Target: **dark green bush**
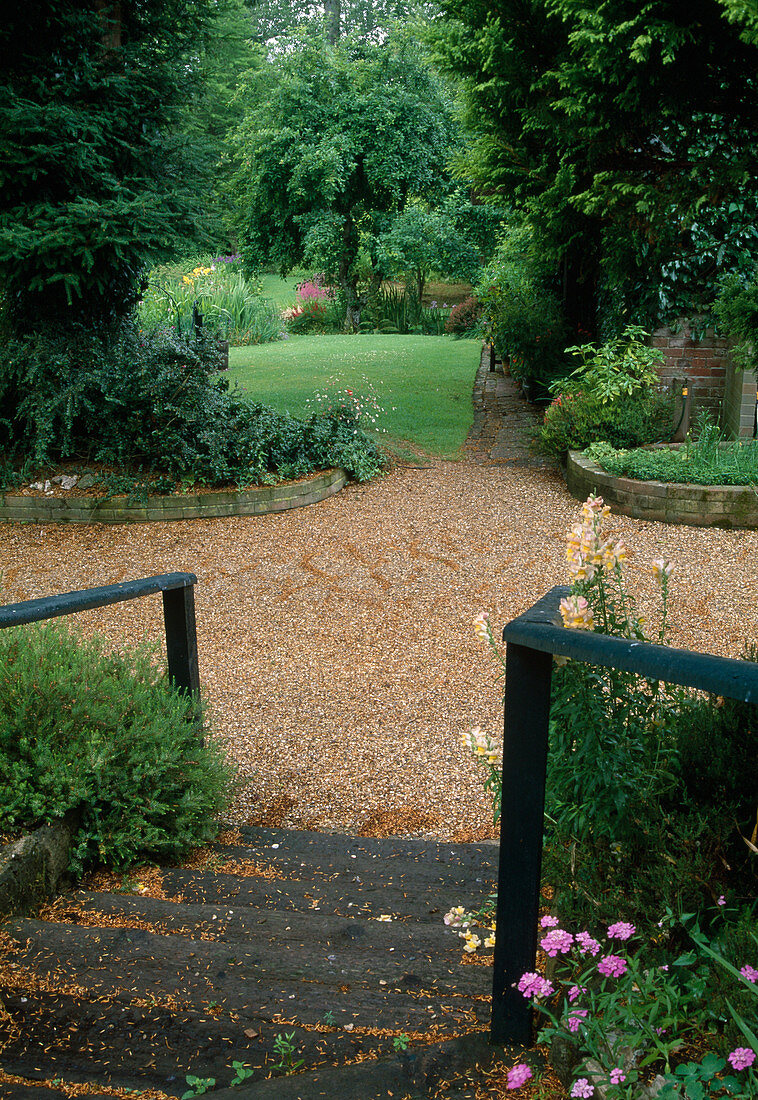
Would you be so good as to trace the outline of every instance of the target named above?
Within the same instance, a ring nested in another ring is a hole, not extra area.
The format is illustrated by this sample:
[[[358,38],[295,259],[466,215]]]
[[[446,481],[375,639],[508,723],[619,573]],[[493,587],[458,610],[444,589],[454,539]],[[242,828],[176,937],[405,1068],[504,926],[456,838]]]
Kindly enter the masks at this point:
[[[538,435],[541,450],[562,458],[568,450],[583,450],[591,444],[600,441],[609,442],[615,447],[634,447],[670,439],[673,429],[673,400],[671,395],[651,389],[644,394],[622,395],[614,401],[603,404],[598,398],[579,393],[570,393],[556,397],[546,411]]]
[[[358,427],[315,416],[304,422],[260,405],[250,406],[217,375],[218,355],[216,344],[207,336],[186,339],[170,329],[147,335],[126,324],[114,334],[99,335],[83,330],[52,336],[35,335],[9,343],[0,366],[0,408],[9,412],[0,421],[0,447],[19,464],[31,460],[39,466],[78,457],[114,464],[127,470],[153,473],[179,481],[212,485],[243,484],[299,476],[344,457],[349,474],[363,480],[379,472],[383,460],[377,447]]]
[[[494,344],[504,363],[509,361],[511,374],[541,394],[555,379],[568,373],[568,360],[564,350],[569,340],[568,325],[558,296],[552,284],[553,274],[536,247],[534,234],[527,223],[510,227],[494,259],[484,271],[475,289],[476,297],[483,307],[486,335]]]
[[[737,908],[752,904],[758,887],[758,859],[742,838],[749,839],[756,820],[758,729],[755,706],[673,689],[666,699],[663,724],[650,724],[642,700],[656,701],[650,686],[627,673],[611,672],[571,662],[555,673],[548,780],[546,878],[555,885],[559,911],[568,918],[593,922],[617,919],[619,914],[650,931],[668,906],[673,912],[716,913],[715,899],[724,893]],[[610,705],[614,696],[627,708],[637,707],[640,714],[624,713],[622,724]],[[609,676],[615,678],[615,691],[608,691]]]
[[[82,821],[71,865],[77,872],[100,861],[119,868],[141,859],[176,858],[214,833],[214,822],[227,803],[231,774],[212,738],[202,745],[193,702],[172,688],[145,649],[121,653],[109,652],[100,638],[87,639],[55,623],[5,629],[0,636],[0,828],[30,828],[59,817],[75,807],[81,807]]]

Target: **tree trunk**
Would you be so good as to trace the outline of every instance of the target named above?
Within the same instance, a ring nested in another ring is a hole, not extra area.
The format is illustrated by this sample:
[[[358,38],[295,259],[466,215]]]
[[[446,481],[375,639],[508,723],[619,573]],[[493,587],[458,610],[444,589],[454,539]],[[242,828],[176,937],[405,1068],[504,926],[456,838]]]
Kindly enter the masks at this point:
[[[341,29],[341,0],[325,0],[325,6],[326,28],[327,39],[333,46],[337,43],[340,37]]]

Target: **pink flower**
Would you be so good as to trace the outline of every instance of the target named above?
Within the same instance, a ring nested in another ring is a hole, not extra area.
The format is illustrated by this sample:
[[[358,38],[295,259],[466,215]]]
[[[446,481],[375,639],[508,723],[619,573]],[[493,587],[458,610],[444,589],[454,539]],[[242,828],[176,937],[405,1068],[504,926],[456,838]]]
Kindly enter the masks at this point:
[[[576,940],[579,945],[582,954],[590,954],[594,956],[599,952],[600,948],[599,942],[586,932],[582,931],[576,935]]]
[[[573,1003],[582,993],[586,992],[585,988],[577,985],[573,985],[570,989],[568,993],[568,999],[570,1003]]]
[[[749,965],[745,965],[740,970],[740,974],[749,981],[754,983],[758,983],[758,970]]]
[[[611,939],[617,939],[621,941],[625,941],[631,938],[634,934],[636,930],[633,924],[625,922],[616,922],[608,927],[608,937]]]
[[[577,1098],[584,1098],[588,1100],[594,1095],[594,1086],[585,1078],[579,1078],[574,1084],[571,1090],[570,1096]]]
[[[527,999],[550,996],[553,992],[553,986],[551,982],[538,973],[534,972],[525,972],[519,981],[517,987]]]
[[[549,928],[556,927],[559,923],[558,918],[550,915],[546,915],[541,918],[540,922],[540,926],[544,928]]]
[[[610,954],[601,959],[598,965],[598,971],[605,976],[620,977],[627,971],[627,963],[625,959],[619,956]]]
[[[728,1060],[735,1070],[740,1070],[751,1067],[754,1062],[756,1057],[755,1053],[751,1048],[739,1047],[732,1051],[728,1056]]]
[[[560,953],[564,954],[569,952],[574,941],[574,938],[572,934],[560,928],[554,928],[540,941],[540,945],[547,955],[554,957]]]
[[[610,1083],[613,1085],[621,1084],[626,1080],[626,1076],[621,1068],[615,1068],[610,1071]]]
[[[725,896],[721,895],[717,900],[717,905],[722,907],[725,906],[726,902]]]
[[[587,1010],[575,1009],[568,1015],[566,1022],[567,1027],[570,1032],[575,1033],[578,1031],[579,1025],[582,1019],[586,1018],[587,1014]]]
[[[528,1079],[532,1077],[532,1072],[529,1066],[522,1063],[514,1066],[508,1071],[506,1088],[510,1090],[521,1087]]]

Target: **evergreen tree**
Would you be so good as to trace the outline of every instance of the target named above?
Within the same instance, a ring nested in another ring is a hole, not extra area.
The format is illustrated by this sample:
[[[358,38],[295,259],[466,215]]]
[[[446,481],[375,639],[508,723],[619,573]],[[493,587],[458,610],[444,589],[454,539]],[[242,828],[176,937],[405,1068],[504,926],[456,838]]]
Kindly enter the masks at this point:
[[[749,39],[750,20],[728,21],[746,6],[733,0],[645,0],[609,0],[599,5],[592,0],[442,0],[447,17],[441,25],[438,53],[443,65],[463,79],[467,123],[475,137],[464,153],[463,165],[484,191],[517,204],[537,230],[541,248],[554,260],[571,320],[592,331],[599,319],[614,327],[631,314],[644,321],[698,309],[708,302],[720,270],[739,265],[756,252],[758,211],[758,53]]]
[[[7,318],[15,331],[76,323],[99,326],[127,316],[134,303],[145,263],[164,255],[179,239],[192,237],[202,230],[203,215],[192,185],[193,160],[177,125],[183,103],[191,97],[199,75],[202,49],[218,10],[215,0],[57,0],[56,4],[33,0],[13,7],[0,23],[0,282]]]

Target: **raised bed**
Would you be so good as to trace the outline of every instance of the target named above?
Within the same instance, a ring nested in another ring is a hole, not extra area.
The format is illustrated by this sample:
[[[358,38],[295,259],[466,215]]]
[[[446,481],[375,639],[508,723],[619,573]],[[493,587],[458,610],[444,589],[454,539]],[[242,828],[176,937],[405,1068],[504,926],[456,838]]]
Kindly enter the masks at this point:
[[[90,523],[125,523],[256,515],[286,510],[318,502],[339,491],[348,481],[344,470],[338,468],[325,471],[299,481],[242,490],[229,490],[147,497],[143,502],[123,496],[105,497],[55,497],[0,494],[0,520],[23,522]]]
[[[569,490],[576,499],[583,500],[592,492],[599,493],[613,511],[634,517],[675,524],[732,528],[758,528],[758,491],[749,486],[707,485],[663,482],[655,480],[643,481],[625,477],[615,477],[578,452],[570,451],[567,458],[566,479]]]

